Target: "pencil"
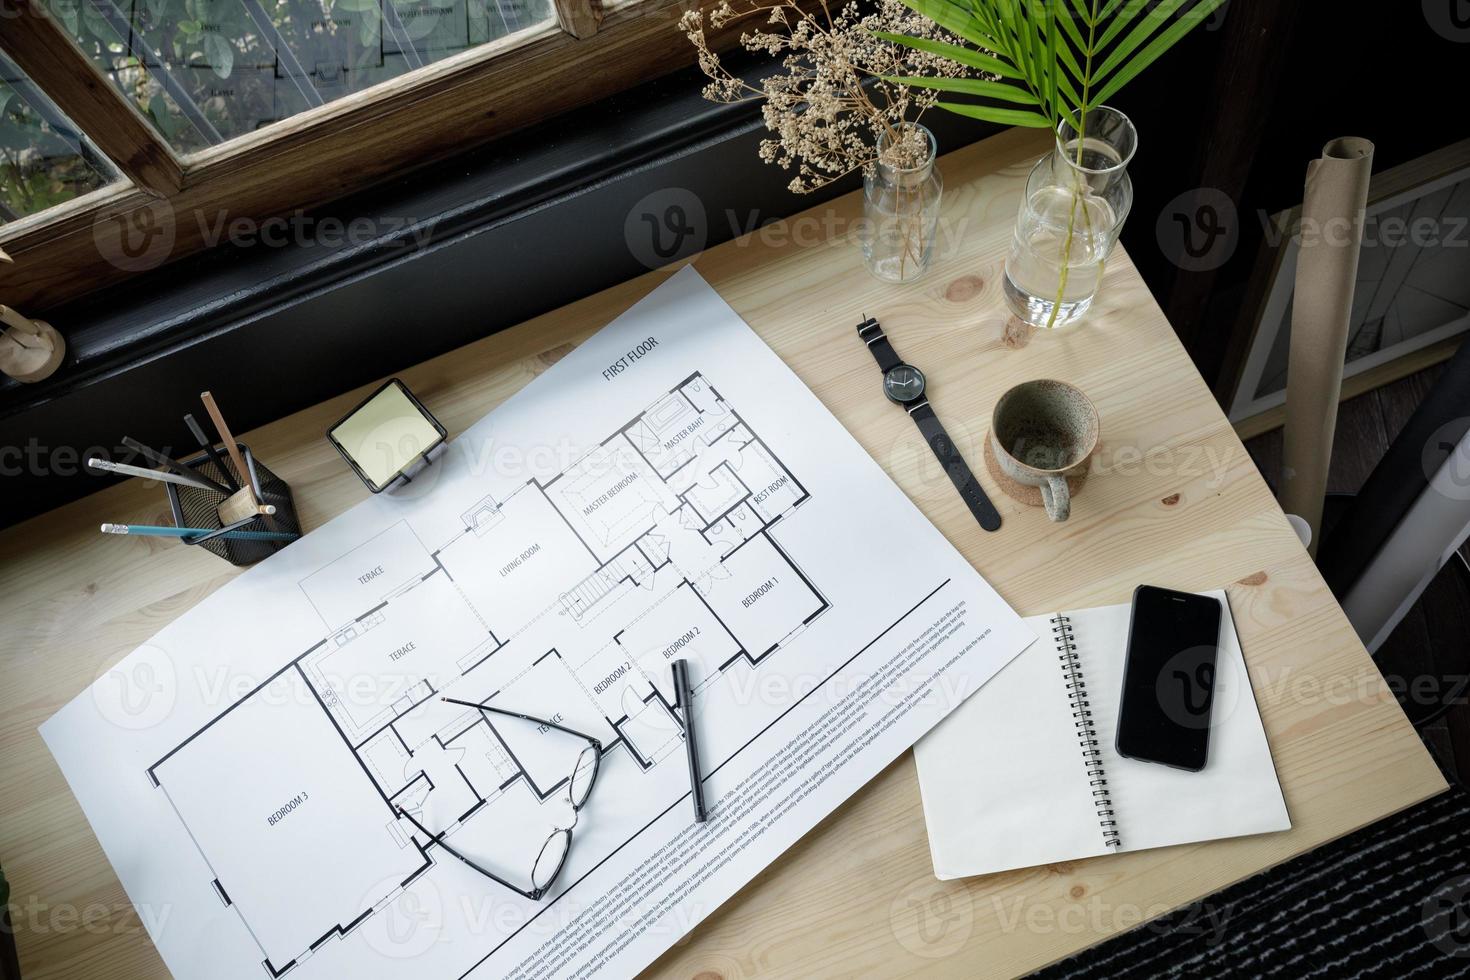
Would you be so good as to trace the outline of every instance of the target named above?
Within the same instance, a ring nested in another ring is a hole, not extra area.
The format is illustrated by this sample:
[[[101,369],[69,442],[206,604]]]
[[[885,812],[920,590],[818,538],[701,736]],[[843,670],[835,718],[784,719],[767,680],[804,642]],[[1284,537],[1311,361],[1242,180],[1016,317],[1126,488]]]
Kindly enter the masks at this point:
[[[218,407],[210,391],[204,391],[200,396],[205,408],[216,428],[227,452],[240,474],[241,480],[249,482],[252,494],[257,503],[263,503],[259,488],[256,484]]]
[[[195,476],[183,476],[178,474],[113,462],[93,456],[86,461],[89,467],[100,471],[176,484],[214,492],[216,487]]]
[[[152,536],[182,538],[191,538],[216,533],[210,529],[165,526],[135,525],[103,523],[100,530],[106,534]],[[286,532],[254,531],[238,530],[216,534],[215,537],[240,540],[293,540],[300,535]]]
[[[189,469],[179,462],[129,437],[124,437],[122,441],[123,445],[140,454],[153,463],[164,466],[178,475],[196,478],[205,482],[218,492],[227,495],[231,493],[225,487],[201,473]]]
[[[185,423],[200,445],[221,472],[232,493],[240,489],[240,485],[235,479],[229,468],[225,463],[223,455],[215,448],[213,440],[208,438],[192,413],[186,413],[183,418]]]

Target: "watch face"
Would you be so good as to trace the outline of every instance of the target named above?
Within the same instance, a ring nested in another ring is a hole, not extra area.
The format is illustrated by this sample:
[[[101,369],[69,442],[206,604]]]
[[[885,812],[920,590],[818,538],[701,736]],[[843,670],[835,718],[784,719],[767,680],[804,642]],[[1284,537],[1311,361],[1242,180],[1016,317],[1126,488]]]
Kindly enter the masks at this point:
[[[923,372],[909,364],[898,364],[885,373],[883,380],[885,394],[894,402],[906,404],[917,400],[924,395],[926,381]]]

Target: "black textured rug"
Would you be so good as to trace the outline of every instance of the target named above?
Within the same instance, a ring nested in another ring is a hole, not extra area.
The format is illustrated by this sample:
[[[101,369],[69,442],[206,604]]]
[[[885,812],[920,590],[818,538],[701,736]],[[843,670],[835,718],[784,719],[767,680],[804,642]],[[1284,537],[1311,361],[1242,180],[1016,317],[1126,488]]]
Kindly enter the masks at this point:
[[[1040,980],[1099,976],[1172,977],[1392,978],[1470,976],[1470,793],[1453,783],[1449,792],[1231,887],[1034,974]]]

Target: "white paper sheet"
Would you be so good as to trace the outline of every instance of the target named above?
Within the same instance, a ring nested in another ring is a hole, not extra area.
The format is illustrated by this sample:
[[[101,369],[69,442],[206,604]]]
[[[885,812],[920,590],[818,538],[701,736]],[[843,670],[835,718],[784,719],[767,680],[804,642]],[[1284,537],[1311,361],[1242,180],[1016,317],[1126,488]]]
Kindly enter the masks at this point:
[[[1222,602],[1221,645],[1216,666],[1207,767],[1196,773],[1120,757],[1115,750],[1116,721],[1125,665],[1130,603],[1069,612],[1120,839],[1119,847],[1106,847],[1065,687],[1066,679],[1053,638],[1054,614],[1026,619],[1041,638],[914,748],[936,876],[949,879],[1119,852],[1290,829],[1290,822],[1224,590],[1207,592]]]
[[[629,976],[656,958],[1024,648],[1033,635],[796,378],[691,269],[685,269],[451,443],[447,454],[399,496],[371,498],[220,589],[133,653],[41,729],[171,971],[182,979],[232,980],[291,970],[292,978]],[[534,902],[462,865],[399,814],[402,808],[485,868],[525,888],[542,841],[576,820],[568,864],[548,895]],[[668,662],[690,658],[711,821],[695,827]],[[599,738],[606,752],[588,804],[574,819],[564,780],[584,742],[548,728],[446,704],[446,694],[539,716]]]

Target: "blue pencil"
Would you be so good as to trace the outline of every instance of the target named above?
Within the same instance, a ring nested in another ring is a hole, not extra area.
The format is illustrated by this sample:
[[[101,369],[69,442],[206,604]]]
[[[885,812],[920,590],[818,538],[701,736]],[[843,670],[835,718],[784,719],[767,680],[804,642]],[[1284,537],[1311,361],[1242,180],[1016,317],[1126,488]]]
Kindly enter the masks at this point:
[[[210,529],[186,528],[167,526],[133,525],[105,523],[101,525],[101,531],[106,534],[158,536],[181,538],[191,538],[213,533]],[[224,539],[247,540],[295,540],[299,535],[286,532],[252,531],[226,531],[216,536]]]

